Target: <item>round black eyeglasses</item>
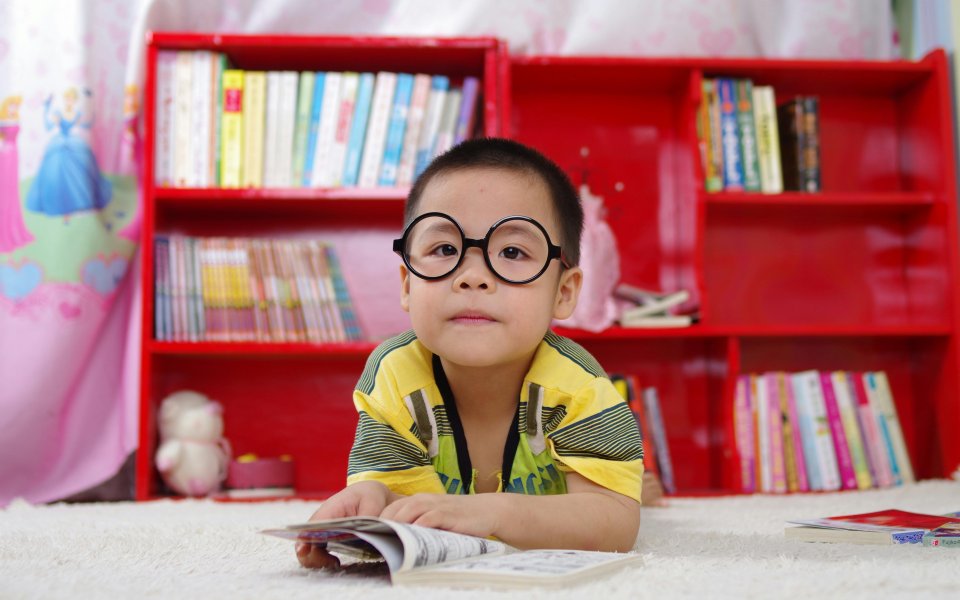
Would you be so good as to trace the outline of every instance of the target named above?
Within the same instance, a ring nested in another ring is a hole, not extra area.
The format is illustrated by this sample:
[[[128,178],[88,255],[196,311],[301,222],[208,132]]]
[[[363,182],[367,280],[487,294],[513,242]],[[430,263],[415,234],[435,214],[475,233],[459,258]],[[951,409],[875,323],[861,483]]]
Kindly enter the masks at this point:
[[[462,264],[467,249],[474,247],[479,248],[490,271],[501,280],[513,284],[527,284],[539,278],[547,269],[551,260],[558,259],[565,269],[570,267],[560,246],[552,243],[544,227],[534,219],[524,216],[509,216],[495,222],[482,239],[467,238],[459,224],[448,214],[437,212],[428,212],[417,217],[406,228],[401,238],[393,241],[393,250],[401,256],[408,269],[423,280],[437,280],[447,277]]]

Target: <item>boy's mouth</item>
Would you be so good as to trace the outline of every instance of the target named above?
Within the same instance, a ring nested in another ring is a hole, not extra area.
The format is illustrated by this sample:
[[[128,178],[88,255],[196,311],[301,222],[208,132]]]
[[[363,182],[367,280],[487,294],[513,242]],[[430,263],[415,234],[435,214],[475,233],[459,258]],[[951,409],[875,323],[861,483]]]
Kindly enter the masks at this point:
[[[462,311],[454,315],[450,320],[457,324],[470,325],[479,325],[497,322],[495,321],[497,320],[483,312],[470,310],[471,311]]]

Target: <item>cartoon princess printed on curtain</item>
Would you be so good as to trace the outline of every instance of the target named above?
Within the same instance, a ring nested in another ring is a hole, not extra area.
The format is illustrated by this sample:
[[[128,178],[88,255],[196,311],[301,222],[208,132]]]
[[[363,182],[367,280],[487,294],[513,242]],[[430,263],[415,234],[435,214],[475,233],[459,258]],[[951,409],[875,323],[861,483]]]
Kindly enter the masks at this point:
[[[44,103],[44,123],[47,130],[55,130],[55,134],[46,147],[39,170],[28,193],[26,204],[28,210],[44,213],[51,216],[63,216],[66,222],[73,213],[94,209],[102,209],[109,203],[112,193],[112,185],[101,173],[95,156],[86,142],[76,133],[76,129],[90,129],[93,122],[93,112],[88,110],[86,115],[78,104],[79,92],[71,87],[63,93],[63,105],[61,109],[52,108],[53,96],[48,96]],[[92,95],[88,89],[82,93],[88,98]]]

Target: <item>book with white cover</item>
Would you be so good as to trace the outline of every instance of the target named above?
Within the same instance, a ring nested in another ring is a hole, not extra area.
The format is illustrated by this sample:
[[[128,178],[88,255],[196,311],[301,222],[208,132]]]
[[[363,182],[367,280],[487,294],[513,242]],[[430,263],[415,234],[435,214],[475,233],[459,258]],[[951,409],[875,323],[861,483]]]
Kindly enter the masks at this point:
[[[339,115],[341,88],[343,77],[342,73],[330,71],[325,74],[319,127],[316,140],[311,177],[311,186],[316,187],[329,187],[333,185],[333,173],[330,164]]]
[[[390,119],[393,97],[396,89],[397,79],[397,73],[382,71],[376,75],[368,123],[362,150],[362,156],[358,181],[360,187],[372,188],[376,186],[380,171],[386,140],[388,125]]]
[[[295,71],[282,71],[280,75],[279,116],[277,143],[276,178],[274,183],[278,187],[290,187],[292,184],[294,141],[295,126],[297,117],[297,94],[300,74]]]
[[[824,491],[833,491],[841,489],[841,480],[835,448],[827,415],[825,401],[818,371],[808,370],[790,375],[797,383],[794,390],[803,395],[811,410],[815,427],[815,444],[819,470]]]
[[[417,74],[414,78],[413,90],[407,117],[407,124],[402,145],[402,150],[398,168],[396,185],[402,187],[411,185],[414,177],[417,153],[422,125],[431,88],[431,79],[429,75],[423,74]]]

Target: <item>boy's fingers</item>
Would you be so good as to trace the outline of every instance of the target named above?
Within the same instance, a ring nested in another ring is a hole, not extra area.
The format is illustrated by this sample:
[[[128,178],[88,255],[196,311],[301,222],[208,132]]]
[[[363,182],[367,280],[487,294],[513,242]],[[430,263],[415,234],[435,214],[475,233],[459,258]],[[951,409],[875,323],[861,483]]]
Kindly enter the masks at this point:
[[[324,547],[314,544],[298,542],[296,546],[296,553],[299,561],[303,567],[315,569],[328,569],[335,570],[339,568],[340,563],[338,558],[328,553]]]

